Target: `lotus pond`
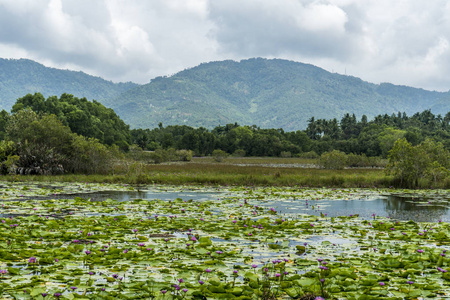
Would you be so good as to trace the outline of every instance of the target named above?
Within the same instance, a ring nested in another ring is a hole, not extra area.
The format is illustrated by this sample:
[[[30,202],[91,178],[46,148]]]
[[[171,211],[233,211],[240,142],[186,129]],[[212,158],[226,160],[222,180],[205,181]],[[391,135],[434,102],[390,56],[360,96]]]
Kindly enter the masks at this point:
[[[327,189],[231,187],[151,186],[144,189],[125,185],[87,184],[52,184],[47,186],[27,183],[0,183],[0,294],[3,299],[239,299],[299,299],[318,296],[328,299],[380,299],[447,298],[450,291],[450,259],[446,250],[450,250],[449,193],[445,190],[420,191],[361,189]]]

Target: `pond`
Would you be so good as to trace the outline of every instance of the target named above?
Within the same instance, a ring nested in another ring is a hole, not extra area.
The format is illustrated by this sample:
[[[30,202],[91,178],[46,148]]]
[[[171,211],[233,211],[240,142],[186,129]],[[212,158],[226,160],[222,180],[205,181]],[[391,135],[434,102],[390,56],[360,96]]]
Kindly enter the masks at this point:
[[[263,293],[270,291],[275,299],[297,299],[309,293],[335,299],[413,299],[439,298],[450,294],[450,258],[446,257],[450,250],[450,226],[448,222],[449,191],[423,191],[360,189],[331,189],[260,187],[234,187],[150,186],[137,188],[125,185],[93,184],[57,184],[47,185],[4,183],[0,188],[0,258],[0,299],[40,299],[54,298],[115,299],[218,299],[230,294],[242,299],[262,298]]]
[[[319,216],[325,214],[330,217],[357,215],[363,219],[371,219],[373,214],[399,220],[412,220],[418,222],[433,222],[450,220],[450,202],[449,195],[442,194],[437,197],[430,197],[430,195],[420,195],[412,196],[408,194],[379,195],[363,196],[358,198],[332,199],[322,198],[318,200],[304,197],[300,194],[296,194],[286,199],[286,194],[279,198],[260,199],[256,198],[252,202],[259,203],[266,207],[273,207],[280,213],[289,215],[306,214]],[[223,191],[216,191],[205,189],[178,190],[174,189],[143,189],[139,190],[127,190],[117,191],[107,190],[70,194],[57,194],[52,197],[59,199],[79,197],[93,201],[103,201],[107,199],[113,199],[120,202],[138,199],[149,200],[158,199],[168,201],[176,199],[199,201],[216,200],[229,197],[235,197],[239,198],[247,196],[237,192]],[[36,197],[29,197],[25,199],[36,199]]]

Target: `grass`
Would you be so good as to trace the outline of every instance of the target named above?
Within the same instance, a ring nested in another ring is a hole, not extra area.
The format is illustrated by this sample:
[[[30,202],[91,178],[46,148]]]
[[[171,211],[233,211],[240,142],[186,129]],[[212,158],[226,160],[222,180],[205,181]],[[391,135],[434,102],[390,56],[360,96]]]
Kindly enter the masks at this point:
[[[112,174],[104,175],[92,175],[70,174],[54,176],[6,176],[1,179],[13,181],[39,181],[117,183],[140,184],[172,184],[177,185],[182,184],[187,185],[192,184],[199,185],[217,185],[296,186],[323,187],[388,187],[393,185],[393,179],[385,174],[382,169],[359,169],[329,170],[307,167],[294,167],[290,165],[313,165],[316,161],[297,158],[230,158],[222,163],[216,163],[210,158],[196,158],[191,162],[160,164],[151,164],[135,166],[125,166],[117,167]]]
[[[189,162],[180,162],[160,164],[129,163],[116,166],[110,173],[105,175],[99,174],[88,175],[78,174],[71,174],[47,176],[0,176],[0,180],[15,181],[85,182],[100,183],[154,184],[187,185],[195,185],[274,186],[332,187],[359,188],[366,188],[375,187],[379,188],[400,187],[400,183],[391,176],[387,175],[383,168],[355,168],[340,170],[329,170],[313,167],[317,161],[312,159],[296,158],[265,158],[227,158],[224,162],[218,163],[211,158],[195,158]],[[450,178],[437,184],[424,181],[419,182],[418,188],[450,188]]]
[[[235,164],[233,165],[241,164],[264,165],[280,165],[284,164],[295,165],[308,165],[317,164],[317,159],[295,158],[268,157],[229,157],[220,164]],[[212,157],[193,157],[191,162],[200,163],[215,163],[214,158]]]

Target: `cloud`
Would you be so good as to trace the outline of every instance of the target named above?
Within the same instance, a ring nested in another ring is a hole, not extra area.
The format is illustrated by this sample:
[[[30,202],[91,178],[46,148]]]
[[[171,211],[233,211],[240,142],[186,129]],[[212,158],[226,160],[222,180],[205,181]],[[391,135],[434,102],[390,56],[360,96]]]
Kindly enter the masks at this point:
[[[105,1],[93,0],[46,0],[28,1],[20,0],[14,1],[0,0],[0,47],[23,49],[22,53],[27,53],[27,57],[54,67],[68,67],[117,81],[133,81],[144,83],[156,76],[176,72],[187,67],[192,67],[204,61],[213,59],[215,51],[215,42],[205,37],[209,32],[206,7],[206,1],[182,0],[129,1],[117,0]]]
[[[399,1],[383,0],[248,0],[244,1],[232,0],[221,1],[209,0],[35,0],[0,0],[0,56],[8,58],[26,57],[53,67],[75,69],[116,81],[132,81],[144,83],[157,76],[170,75],[183,69],[213,60],[238,59],[253,57],[282,58],[314,64],[327,70],[357,76],[372,82],[389,82],[439,90],[448,90],[450,86],[450,3],[445,0],[428,1],[418,0]]]
[[[292,0],[276,1],[253,0],[243,2],[235,0],[210,2],[210,19],[215,25],[214,34],[218,42],[221,53],[233,57],[249,57],[253,56],[274,57],[281,57],[315,64],[328,70],[351,74],[373,82],[383,82],[388,81],[399,84],[406,84],[432,89],[449,90],[450,82],[444,74],[450,71],[449,57],[450,53],[445,40],[450,34],[450,4],[443,0],[424,3],[420,0],[402,1],[379,0],[375,1],[342,0],[316,1],[296,1]]]
[[[228,1],[210,1],[210,19],[216,26],[213,32],[216,37],[222,52],[247,56],[278,56],[301,55],[305,57],[318,57],[325,56],[345,60],[349,59],[355,52],[355,44],[351,38],[351,33],[347,33],[346,25],[348,21],[347,13],[339,7],[330,3],[325,4],[316,2],[304,3],[292,0],[280,2],[259,0],[255,1],[245,1],[232,0]]]

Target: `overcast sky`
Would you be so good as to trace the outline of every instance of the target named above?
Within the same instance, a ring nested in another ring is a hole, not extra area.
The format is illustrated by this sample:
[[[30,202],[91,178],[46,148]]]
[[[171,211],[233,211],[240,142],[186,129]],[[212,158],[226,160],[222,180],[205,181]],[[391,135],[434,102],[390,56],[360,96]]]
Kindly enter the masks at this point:
[[[131,81],[139,83],[146,83],[156,76],[169,75],[204,62],[230,59],[237,60],[255,57],[280,58],[312,64],[333,72],[355,76],[374,83],[387,82],[447,92],[450,88],[450,0],[425,0],[301,0],[0,0],[0,58],[29,58],[51,67],[78,70],[114,81]]]

